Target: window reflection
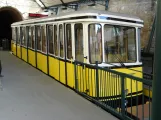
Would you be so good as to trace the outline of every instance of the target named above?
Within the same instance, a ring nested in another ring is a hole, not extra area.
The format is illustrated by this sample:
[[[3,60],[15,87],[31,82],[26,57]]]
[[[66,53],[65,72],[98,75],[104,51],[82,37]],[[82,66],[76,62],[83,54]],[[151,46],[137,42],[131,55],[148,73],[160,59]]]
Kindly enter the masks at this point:
[[[114,62],[118,63],[119,61],[124,62],[135,62],[136,60],[136,51],[135,34],[135,28],[119,26],[105,25],[104,28],[104,48],[105,62]]]
[[[36,33],[37,43],[37,50],[42,50],[42,46],[41,33],[41,27],[40,26],[36,26],[36,30],[37,34]]]
[[[67,58],[70,59],[72,58],[72,40],[71,31],[72,33],[71,29],[71,25],[69,24],[67,24],[66,27],[66,32],[67,46]]]
[[[74,27],[75,31],[75,58],[77,61],[84,62],[84,58],[83,49],[84,51],[83,46],[83,24],[79,23],[77,25],[76,23]]]
[[[17,39],[16,37],[17,41],[18,46],[20,43],[20,30],[17,26],[16,31],[17,29]]]
[[[56,56],[58,56],[58,51],[59,53],[58,49],[58,45],[57,32],[57,27],[58,26],[54,25],[54,51]]]
[[[64,46],[63,33],[63,26],[61,25],[59,25],[59,35],[60,47],[59,46],[60,50],[60,57],[62,57],[63,59],[64,55]]]
[[[95,63],[97,60],[99,63],[102,62],[102,26],[99,24],[90,24],[89,27],[89,49],[90,49],[89,53],[90,61],[91,63]]]
[[[46,52],[46,43],[47,45],[46,37],[45,26],[43,26],[41,27],[42,39],[42,51],[45,52]]]
[[[49,48],[49,53],[54,54],[54,47],[53,34],[53,25],[49,25],[48,28],[48,34]]]

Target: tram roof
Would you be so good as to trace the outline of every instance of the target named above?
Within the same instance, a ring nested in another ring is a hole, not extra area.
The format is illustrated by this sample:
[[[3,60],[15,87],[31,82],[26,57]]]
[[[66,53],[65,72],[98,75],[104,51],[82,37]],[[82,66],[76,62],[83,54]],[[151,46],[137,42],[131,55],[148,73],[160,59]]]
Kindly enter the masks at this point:
[[[62,19],[74,17],[89,16],[99,16],[110,17],[115,19],[130,20],[136,21],[138,22],[142,22],[144,21],[139,18],[139,17],[127,14],[112,12],[100,10],[78,10],[78,11],[63,13],[62,13],[58,15],[52,15],[48,17],[40,18],[38,18],[30,19],[18,22],[13,23],[12,25],[27,24],[29,23],[42,22],[53,20]]]

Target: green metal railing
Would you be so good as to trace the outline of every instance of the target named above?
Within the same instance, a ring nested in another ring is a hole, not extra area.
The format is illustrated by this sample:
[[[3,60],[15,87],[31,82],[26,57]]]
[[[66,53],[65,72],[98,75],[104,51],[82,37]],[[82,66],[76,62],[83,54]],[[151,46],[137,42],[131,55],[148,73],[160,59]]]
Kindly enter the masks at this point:
[[[151,80],[147,80],[116,71],[108,68],[99,67],[96,61],[96,65],[90,65],[76,61],[74,62],[75,78],[75,86],[76,92],[83,96],[94,103],[99,106],[121,119],[126,120],[124,119],[131,120],[135,119],[140,120],[144,120],[144,118],[149,118],[149,120],[150,120],[151,106],[151,100],[150,98],[146,98],[143,93],[144,84],[146,84],[149,88],[149,97],[150,95],[150,88],[152,86],[152,82]],[[146,109],[147,105],[149,107]],[[145,103],[148,101],[148,104]]]

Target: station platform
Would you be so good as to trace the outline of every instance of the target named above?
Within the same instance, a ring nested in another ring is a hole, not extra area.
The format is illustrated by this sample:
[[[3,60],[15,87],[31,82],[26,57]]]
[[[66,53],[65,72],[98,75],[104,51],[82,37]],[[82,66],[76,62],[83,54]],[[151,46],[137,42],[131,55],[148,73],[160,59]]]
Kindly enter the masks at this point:
[[[2,62],[2,75],[5,75],[2,79],[2,89],[0,89],[0,120],[119,120],[113,116],[109,113],[103,110],[80,96],[76,93],[70,89],[62,85],[58,82],[36,69],[26,63],[13,55],[6,51],[0,51],[0,59]]]

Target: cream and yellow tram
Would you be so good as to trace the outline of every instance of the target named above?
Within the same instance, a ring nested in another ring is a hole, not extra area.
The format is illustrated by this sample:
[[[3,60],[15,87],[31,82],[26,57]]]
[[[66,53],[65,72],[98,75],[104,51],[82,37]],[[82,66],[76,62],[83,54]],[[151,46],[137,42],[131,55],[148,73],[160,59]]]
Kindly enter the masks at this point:
[[[14,23],[12,25],[12,51],[14,55],[30,64],[36,68],[47,74],[51,76],[63,84],[75,89],[74,66],[74,60],[78,61],[83,62],[87,64],[95,64],[95,61],[98,61],[98,66],[110,68],[123,73],[132,74],[138,77],[142,77],[142,64],[140,61],[140,30],[143,25],[143,21],[139,18],[127,15],[114,13],[105,11],[85,10],[87,11],[76,11],[72,13],[68,13],[60,15],[47,17],[45,18],[32,19]],[[137,92],[136,89],[136,82],[132,81],[132,85],[127,81],[127,88],[132,91],[128,91],[134,95],[132,96],[141,95],[143,90],[142,83],[140,82],[137,83]],[[89,90],[89,96],[96,97],[95,88],[93,85],[93,90]],[[119,62],[113,54],[117,55],[126,68],[122,67]],[[107,91],[113,87],[106,87]],[[88,68],[89,71],[93,71],[92,68]],[[85,89],[82,89],[82,92],[85,92]],[[85,76],[86,79],[90,76]],[[113,97],[115,95],[109,94]],[[135,70],[128,69],[127,67]],[[92,73],[91,76],[95,76]],[[107,93],[106,96],[110,96]]]

